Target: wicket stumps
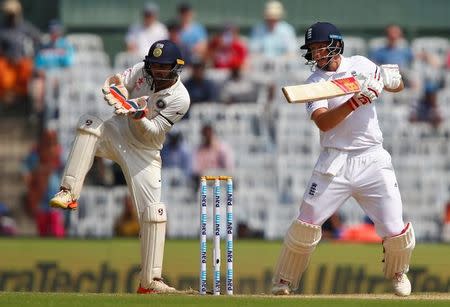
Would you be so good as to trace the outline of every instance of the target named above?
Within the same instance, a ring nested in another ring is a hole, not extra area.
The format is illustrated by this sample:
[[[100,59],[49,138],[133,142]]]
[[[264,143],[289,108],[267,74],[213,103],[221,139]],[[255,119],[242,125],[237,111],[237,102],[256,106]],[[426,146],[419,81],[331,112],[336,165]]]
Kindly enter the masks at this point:
[[[213,212],[213,218],[214,222],[213,227],[213,265],[214,269],[213,292],[214,295],[220,295],[221,289],[220,279],[221,261],[220,236],[220,226],[221,220],[220,209],[221,187],[221,181],[226,181],[226,191],[227,195],[226,212],[226,240],[227,260],[226,283],[226,292],[229,296],[233,294],[233,186],[232,177],[228,176],[203,176],[201,179],[200,191],[201,190],[200,204],[201,209],[200,216],[200,270],[199,293],[204,296],[207,292],[207,229],[207,197],[208,181],[214,181],[213,197],[214,201]]]

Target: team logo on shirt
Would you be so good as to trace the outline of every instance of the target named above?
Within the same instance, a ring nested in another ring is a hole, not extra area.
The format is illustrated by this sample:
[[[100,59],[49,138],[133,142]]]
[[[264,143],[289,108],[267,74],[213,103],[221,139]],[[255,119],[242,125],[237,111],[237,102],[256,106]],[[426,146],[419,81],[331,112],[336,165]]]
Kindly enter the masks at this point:
[[[160,100],[157,100],[155,104],[158,109],[164,109],[166,106],[166,102],[162,99],[158,99]]]

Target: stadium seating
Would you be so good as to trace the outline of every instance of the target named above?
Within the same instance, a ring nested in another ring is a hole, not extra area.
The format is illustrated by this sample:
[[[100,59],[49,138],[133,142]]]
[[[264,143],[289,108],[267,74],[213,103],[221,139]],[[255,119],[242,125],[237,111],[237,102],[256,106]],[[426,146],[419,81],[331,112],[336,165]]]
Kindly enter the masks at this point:
[[[382,47],[386,46],[387,42],[386,37],[384,36],[380,37],[376,37],[369,39],[367,43],[368,47],[368,50],[373,50],[378,49]],[[398,44],[399,47],[405,47],[409,45],[407,41],[404,39],[402,39]]]
[[[213,124],[219,137],[231,145],[236,155],[235,182],[235,223],[244,223],[253,230],[263,232],[266,239],[282,238],[292,219],[296,217],[303,192],[320,149],[318,140],[319,131],[307,117],[304,106],[285,104],[281,91],[277,90],[275,100],[269,103],[266,96],[258,101],[227,106],[219,103],[195,104],[190,107],[189,118],[177,123],[174,128],[181,132],[188,145],[194,148],[200,143],[200,130],[202,123],[208,122]],[[444,203],[450,196],[450,180],[448,174],[450,162],[450,92],[448,88],[450,78],[447,73],[447,87],[438,93],[438,104],[446,121],[437,131],[426,124],[409,124],[408,119],[411,108],[417,101],[417,92],[408,89],[398,94],[384,94],[377,103],[379,121],[384,133],[384,146],[390,151],[403,197],[405,218],[414,222],[418,239],[438,240],[439,234],[438,220]],[[76,65],[66,73],[48,99],[50,108],[48,117],[57,127],[66,158],[73,137],[78,117],[87,112],[97,114],[105,119],[111,116],[111,109],[104,103],[99,89],[105,77],[112,72],[120,71],[142,59],[132,58],[126,53],[118,54],[114,60],[114,69],[110,68],[109,59],[96,39],[92,38],[89,44],[79,44]],[[168,205],[168,237],[196,237],[198,232],[198,211],[199,193],[180,169],[163,169],[162,200]],[[107,189],[85,186],[78,216],[71,220],[71,236],[110,236],[114,218],[120,214],[124,193],[124,188]],[[284,85],[304,82],[310,73],[302,58],[272,59],[251,56],[247,77],[262,84],[274,83],[277,89]],[[351,199],[340,211],[347,224],[359,224],[364,214]],[[348,37],[346,48],[347,54],[366,53],[366,41],[358,37]],[[440,54],[446,47],[445,39],[433,40],[421,38],[412,42],[416,51],[429,42],[433,50]],[[227,77],[226,71],[208,70],[207,74],[220,83]],[[370,40],[369,49],[380,45],[381,39]],[[55,78],[50,77],[47,86],[54,87]],[[70,41],[77,42],[76,35]]]
[[[367,46],[366,42],[363,38],[354,36],[345,36],[344,39],[345,41],[344,56],[363,55],[367,55]]]
[[[444,60],[449,50],[449,42],[447,38],[439,37],[420,37],[412,40],[411,47],[414,53],[426,52],[430,52],[434,53]]]
[[[79,200],[79,208],[70,215],[69,226],[68,232],[70,236],[83,237],[112,237],[114,233],[114,226],[116,221],[123,211],[125,202],[125,197],[128,191],[126,187],[116,187],[112,188],[98,187],[90,187],[88,186],[83,189],[83,193]]]
[[[72,44],[77,52],[95,52],[104,50],[102,38],[98,35],[89,33],[75,33],[67,35],[68,41]]]
[[[118,72],[123,71],[126,69],[131,67],[137,63],[142,62],[143,58],[137,54],[124,51],[123,52],[119,52],[114,58],[114,69]]]

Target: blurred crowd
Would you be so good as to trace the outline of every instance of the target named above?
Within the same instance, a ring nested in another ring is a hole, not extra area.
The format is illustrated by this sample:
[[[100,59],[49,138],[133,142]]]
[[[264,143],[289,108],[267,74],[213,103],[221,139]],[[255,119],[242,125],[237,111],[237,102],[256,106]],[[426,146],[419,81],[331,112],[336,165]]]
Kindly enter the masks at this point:
[[[261,84],[247,76],[252,59],[262,58],[279,59],[290,59],[294,62],[301,61],[299,48],[304,29],[296,29],[285,20],[285,9],[280,1],[268,1],[262,11],[261,21],[253,26],[247,36],[241,35],[238,24],[226,23],[217,31],[210,31],[196,19],[195,9],[190,3],[179,3],[174,21],[162,22],[159,18],[159,6],[152,2],[146,3],[142,10],[139,22],[131,25],[124,35],[124,50],[132,56],[143,58],[147,54],[149,46],[157,40],[169,39],[175,42],[181,50],[190,73],[184,82],[189,92],[192,104],[205,103],[220,103],[227,104],[257,102]],[[63,24],[57,20],[50,20],[44,33],[27,21],[19,0],[4,0],[1,6],[3,17],[0,31],[0,115],[23,114],[36,124],[36,143],[23,161],[22,168],[23,184],[28,187],[24,200],[26,212],[35,220],[39,235],[60,237],[64,236],[67,220],[63,213],[51,209],[48,205],[48,198],[58,190],[63,160],[55,128],[44,124],[46,108],[45,93],[48,73],[60,70],[62,74],[75,63],[76,49],[66,37]],[[410,122],[426,122],[437,128],[443,120],[436,97],[445,82],[444,74],[435,72],[450,71],[450,51],[443,58],[425,49],[415,53],[404,37],[400,26],[393,24],[386,27],[382,44],[369,51],[368,57],[378,64],[398,64],[403,72],[407,88],[415,90],[419,98],[409,117]],[[182,133],[175,129],[168,136],[161,154],[165,168],[175,167],[181,169],[186,176],[192,179],[192,189],[196,188],[197,178],[207,170],[214,169],[231,171],[235,166],[235,158],[231,146],[217,136],[211,123],[203,123],[200,133],[201,143],[193,149],[184,141]],[[124,180],[117,165],[96,158],[94,167],[88,179],[90,184],[105,185],[123,184]],[[125,209],[115,229],[120,235],[137,235],[132,203],[127,198],[124,202]],[[6,205],[0,206],[0,235],[9,235],[18,232]],[[329,238],[336,238],[340,222],[336,216],[326,224],[331,228]],[[265,100],[273,99],[274,83],[264,83]],[[413,66],[418,63],[427,68],[420,77],[412,73]],[[225,78],[219,82],[206,72],[213,68],[215,73],[225,72]],[[339,238],[351,237],[350,233],[344,236],[339,231]],[[242,233],[248,233],[244,224]],[[366,221],[362,225],[371,225]]]

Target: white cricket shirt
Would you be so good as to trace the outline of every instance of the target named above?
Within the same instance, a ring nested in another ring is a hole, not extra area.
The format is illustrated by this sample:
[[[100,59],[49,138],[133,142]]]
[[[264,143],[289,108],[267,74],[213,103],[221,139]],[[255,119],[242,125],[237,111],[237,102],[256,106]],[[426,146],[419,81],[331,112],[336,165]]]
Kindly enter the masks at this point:
[[[326,132],[320,131],[320,143],[323,148],[334,148],[342,150],[359,150],[382,144],[383,139],[377,118],[376,107],[376,102],[369,104],[360,107],[350,114],[341,122],[335,127]],[[345,57],[341,55],[341,63],[336,72],[330,72],[318,69],[307,79],[307,83],[312,83],[342,78],[351,76],[353,72],[357,74],[374,74],[377,67],[375,63],[362,56]],[[325,108],[332,109],[344,103],[353,96],[352,94],[325,100],[321,100],[314,102],[310,102],[306,104],[306,109],[310,119],[313,112],[320,108]]]
[[[149,76],[144,76],[143,66],[143,62],[135,65],[131,68],[125,70],[122,74],[124,84],[128,91],[130,99],[136,98],[148,95],[147,104],[149,111],[147,117],[140,120],[136,120],[128,116],[129,126],[131,131],[136,138],[142,143],[155,149],[161,149],[165,139],[165,134],[170,130],[172,126],[184,116],[188,110],[190,105],[190,98],[187,90],[179,78],[175,84],[168,88],[155,93],[146,78],[152,78]]]

